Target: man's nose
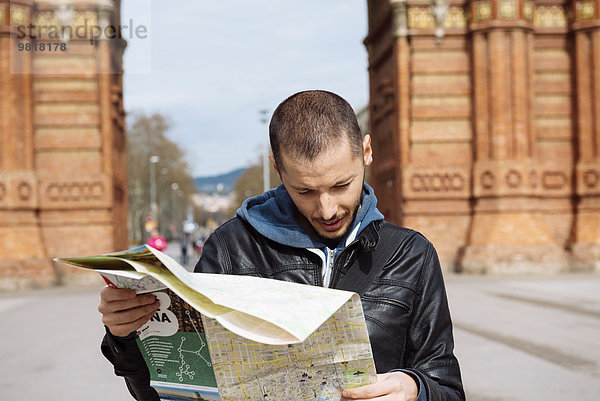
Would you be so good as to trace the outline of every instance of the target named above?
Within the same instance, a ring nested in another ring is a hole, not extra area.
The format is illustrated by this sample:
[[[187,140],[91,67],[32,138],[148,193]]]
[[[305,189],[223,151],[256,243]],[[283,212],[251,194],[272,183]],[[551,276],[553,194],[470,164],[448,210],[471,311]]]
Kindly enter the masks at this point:
[[[325,193],[320,196],[319,201],[319,211],[321,219],[325,220],[329,220],[334,218],[337,214],[338,206],[336,201],[334,197],[327,193]]]

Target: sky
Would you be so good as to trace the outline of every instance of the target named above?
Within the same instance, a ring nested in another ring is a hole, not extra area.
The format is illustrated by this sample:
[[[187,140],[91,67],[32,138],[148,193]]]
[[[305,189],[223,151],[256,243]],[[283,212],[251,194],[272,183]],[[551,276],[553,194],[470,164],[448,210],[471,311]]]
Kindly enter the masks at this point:
[[[131,26],[123,35],[128,42],[124,57],[124,104],[127,113],[139,111],[148,114],[158,112],[168,117],[173,124],[168,136],[183,148],[194,176],[206,176],[224,173],[257,161],[268,136],[266,124],[261,123],[259,110],[267,109],[270,115],[280,102],[297,91],[309,89],[325,89],[340,94],[357,110],[368,102],[367,52],[362,42],[367,32],[366,0],[270,0],[174,0],[122,0],[121,24]],[[144,27],[139,35],[126,34],[140,26]]]

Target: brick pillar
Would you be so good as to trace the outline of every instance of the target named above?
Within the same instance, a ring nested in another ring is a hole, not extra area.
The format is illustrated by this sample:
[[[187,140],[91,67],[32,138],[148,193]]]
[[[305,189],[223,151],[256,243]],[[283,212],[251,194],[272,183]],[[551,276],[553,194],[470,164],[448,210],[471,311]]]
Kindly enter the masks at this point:
[[[534,117],[533,90],[533,17],[529,3],[521,0],[471,1],[471,19],[473,72],[474,116],[473,214],[468,245],[465,250],[461,263],[462,270],[472,272],[556,271],[568,266],[568,256],[562,245],[555,240],[544,214],[568,204],[570,197],[571,165],[560,160],[545,164],[536,159],[535,132],[533,126]]]
[[[37,71],[35,78],[36,98],[36,160],[40,185],[40,208],[39,213],[46,252],[52,257],[103,253],[126,248],[126,220],[120,212],[125,208],[126,189],[124,154],[124,146],[117,147],[117,141],[124,143],[122,128],[114,121],[122,122],[121,87],[120,73],[122,45],[118,40],[107,37],[107,27],[119,25],[117,2],[96,0],[85,4],[75,3],[69,5],[72,9],[71,20],[58,23],[79,27],[87,25],[100,27],[102,35],[93,37],[91,31],[71,37],[67,44],[67,50],[58,55],[38,54],[35,60]],[[57,264],[58,277],[65,280],[78,280],[86,278],[76,276],[73,270]],[[40,5],[39,16],[54,22],[58,17],[56,8]]]
[[[388,220],[398,224],[402,223],[401,184],[398,168],[405,160],[405,156],[400,156],[400,142],[406,139],[406,133],[402,133],[402,125],[406,123],[408,107],[406,96],[407,86],[405,82],[408,78],[407,66],[406,7],[404,0],[386,2],[370,2],[369,7],[370,33],[364,42],[369,55],[370,99],[369,108],[369,126],[375,158],[370,170],[370,182],[378,195],[380,208]],[[400,87],[403,93],[397,93]]]
[[[92,40],[90,28],[100,24],[119,26],[118,1],[99,0],[73,4],[24,0],[0,0],[0,289],[57,283],[64,279],[89,280],[49,261],[52,257],[94,254],[127,248],[126,209],[127,192],[121,62],[125,41],[114,39]],[[55,36],[62,27],[71,27],[70,34]],[[98,280],[97,275],[89,275],[90,279]]]
[[[122,59],[126,44],[125,39],[109,39],[102,37],[98,42],[97,50],[98,66],[98,81],[100,105],[100,123],[103,142],[102,150],[104,174],[110,177],[112,188],[112,198],[111,202],[113,247],[117,249],[126,249],[128,244],[127,223],[127,173],[126,158],[125,115],[123,104]],[[98,10],[98,19],[99,23],[105,33],[107,25],[118,26],[118,11],[120,7],[120,1],[116,1],[111,6],[100,6]]]
[[[368,50],[371,91],[369,131],[372,135],[374,155],[370,181],[378,196],[380,208],[389,221],[420,231],[435,244],[444,270],[453,270],[458,258],[458,250],[465,245],[470,218],[471,129],[470,72],[467,38],[468,29],[464,5],[454,2],[448,6],[442,38],[428,3],[403,0],[369,1],[369,34],[365,41]]]
[[[455,2],[447,5],[444,21],[438,26],[429,4],[409,1],[407,5],[408,28],[403,39],[406,43],[404,70],[405,78],[396,91],[401,97],[404,93],[406,121],[400,119],[400,152],[402,164],[398,166],[398,174],[401,178],[402,224],[421,232],[434,243],[444,270],[454,270],[460,256],[458,250],[465,245],[470,219],[470,173],[472,161],[470,144],[472,137],[470,121],[472,110],[470,98],[471,88],[469,80],[471,69],[468,56],[467,25],[464,4]],[[443,27],[443,36],[439,34]]]
[[[37,212],[39,197],[37,178],[34,171],[33,110],[32,79],[33,69],[32,62],[34,41],[24,34],[26,26],[32,21],[35,7],[33,2],[28,0],[16,1],[0,1],[0,200],[0,258],[2,265],[0,272],[1,287],[15,288],[26,284],[45,285],[55,280],[52,266],[46,258]],[[19,43],[24,47],[19,51]]]
[[[600,0],[586,1],[572,1],[572,7],[574,19],[571,28],[574,34],[576,98],[576,132],[578,146],[576,168],[576,192],[577,198],[575,228],[572,249],[576,267],[585,269],[594,268],[600,271]]]

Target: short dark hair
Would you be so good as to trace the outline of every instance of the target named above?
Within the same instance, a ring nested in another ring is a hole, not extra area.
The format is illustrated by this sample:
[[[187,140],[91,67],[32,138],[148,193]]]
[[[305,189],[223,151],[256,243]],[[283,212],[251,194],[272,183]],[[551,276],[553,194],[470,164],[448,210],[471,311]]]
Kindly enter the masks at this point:
[[[282,170],[281,150],[284,149],[285,153],[300,160],[312,161],[330,146],[338,143],[345,135],[349,141],[353,155],[359,157],[363,155],[362,136],[355,113],[349,103],[337,94],[321,90],[310,90],[296,93],[290,96],[279,105],[274,112],[269,125],[269,134],[272,151],[278,169]]]

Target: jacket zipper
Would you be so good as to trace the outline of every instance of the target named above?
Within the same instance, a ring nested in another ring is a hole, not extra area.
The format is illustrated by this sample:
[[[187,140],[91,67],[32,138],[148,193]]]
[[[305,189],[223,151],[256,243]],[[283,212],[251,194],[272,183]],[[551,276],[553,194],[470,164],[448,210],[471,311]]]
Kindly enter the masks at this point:
[[[355,239],[342,250],[335,261],[333,263],[330,280],[328,286],[330,288],[335,288],[331,285],[336,282],[335,281],[338,262],[341,258],[342,255],[351,247],[355,244],[359,242],[359,240]]]
[[[392,304],[408,311],[410,310],[410,306],[406,303],[394,299],[383,297],[376,297],[366,296],[364,295],[360,298],[367,300],[369,300],[377,302],[381,301]]]
[[[328,287],[331,282],[331,278],[333,273],[333,268],[335,252],[335,248],[334,250],[327,248],[327,254],[325,270],[324,274],[321,275],[323,280],[323,285],[326,280]],[[329,280],[326,279],[329,278]]]

